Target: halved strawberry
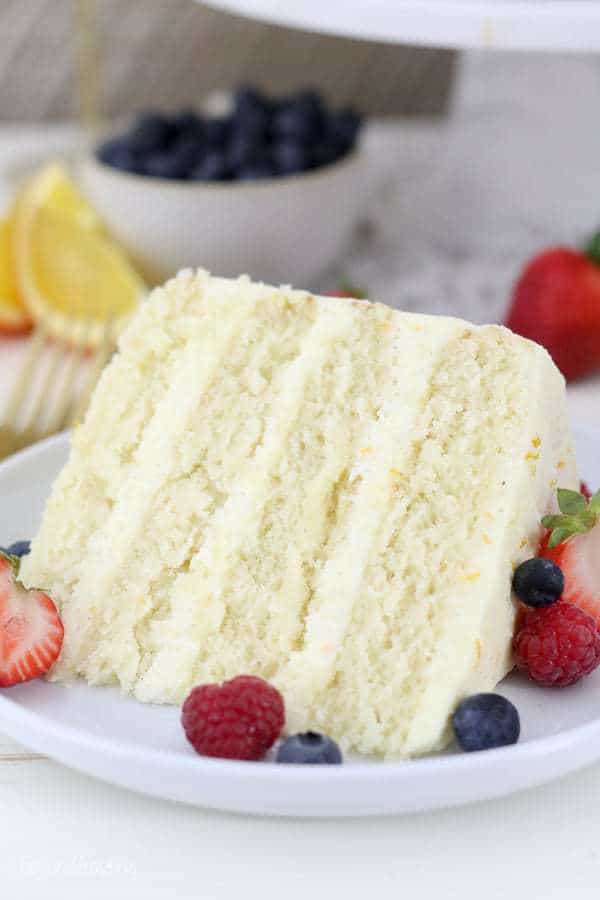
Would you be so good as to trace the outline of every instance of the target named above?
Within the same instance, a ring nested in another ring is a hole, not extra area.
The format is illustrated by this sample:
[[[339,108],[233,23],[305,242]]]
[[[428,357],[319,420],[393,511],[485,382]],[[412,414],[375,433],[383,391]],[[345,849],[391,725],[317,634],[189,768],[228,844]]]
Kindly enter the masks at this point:
[[[591,615],[600,628],[600,490],[589,499],[582,493],[560,489],[557,496],[561,514],[543,517],[542,523],[549,531],[542,540],[539,555],[550,559],[562,569],[565,581],[565,587],[559,602],[569,602]]]
[[[41,591],[25,589],[17,579],[19,559],[0,554],[0,687],[7,687],[33,679],[47,673],[58,657],[63,643],[64,629],[56,608],[51,598]]]

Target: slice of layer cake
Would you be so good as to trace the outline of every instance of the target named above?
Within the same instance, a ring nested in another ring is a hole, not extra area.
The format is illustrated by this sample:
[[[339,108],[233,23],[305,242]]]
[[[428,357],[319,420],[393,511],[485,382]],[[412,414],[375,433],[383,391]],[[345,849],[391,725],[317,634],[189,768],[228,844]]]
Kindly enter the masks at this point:
[[[93,684],[117,684],[143,701],[179,703],[194,685],[246,673],[259,674],[280,688],[286,700],[288,730],[314,728],[328,733],[348,749],[391,756],[424,753],[447,742],[449,714],[464,695],[493,688],[509,669],[514,610],[509,586],[514,565],[536,551],[541,516],[551,509],[556,486],[577,486],[562,378],[543,349],[497,326],[476,327],[458,320],[400,313],[379,304],[313,296],[307,293],[185,271],[151,296],[122,337],[120,350],[103,375],[84,424],[74,433],[70,460],[54,485],[39,534],[22,570],[26,583],[47,589],[58,603],[65,627],[65,647],[52,675],[56,680],[82,676]]]

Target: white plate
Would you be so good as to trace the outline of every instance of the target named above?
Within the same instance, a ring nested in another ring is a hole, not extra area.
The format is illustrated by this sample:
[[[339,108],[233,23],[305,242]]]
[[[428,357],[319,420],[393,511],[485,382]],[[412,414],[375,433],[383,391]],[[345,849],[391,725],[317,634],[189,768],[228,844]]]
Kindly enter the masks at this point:
[[[305,30],[382,42],[461,48],[594,51],[600,49],[600,4],[594,0],[334,0],[325,4],[320,0],[208,0],[208,4],[245,16]]]
[[[600,758],[600,671],[575,687],[558,690],[543,690],[515,675],[507,678],[500,690],[517,704],[522,718],[522,741],[513,747],[473,754],[452,752],[408,762],[348,761],[341,767],[282,766],[271,763],[239,763],[201,758],[189,748],[181,731],[177,709],[144,705],[120,695],[116,690],[79,684],[69,687],[38,681],[4,691],[0,696],[0,730],[33,749],[74,768],[122,786],[152,795],[229,811],[300,816],[365,815],[400,813],[462,804],[506,794],[556,778]],[[19,454],[0,466],[0,536],[3,544],[34,533],[51,483],[67,456],[67,438],[60,435]],[[600,429],[586,428],[575,429],[581,470],[592,485],[600,486]]]

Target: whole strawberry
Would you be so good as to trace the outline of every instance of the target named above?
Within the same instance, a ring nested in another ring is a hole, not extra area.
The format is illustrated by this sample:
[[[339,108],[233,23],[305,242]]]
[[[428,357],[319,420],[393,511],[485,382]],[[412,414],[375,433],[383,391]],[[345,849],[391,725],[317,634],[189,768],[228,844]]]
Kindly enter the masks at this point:
[[[584,253],[564,247],[551,248],[534,257],[526,266],[515,286],[505,324],[516,333],[537,342],[546,348],[567,380],[574,380],[600,369],[600,234],[590,242]]]
[[[589,498],[575,491],[559,489],[557,493],[560,514],[543,517],[542,524],[549,530],[540,547],[539,555],[552,560],[562,571],[565,580],[561,600],[574,605],[589,614],[600,629],[600,490]]]
[[[48,672],[58,657],[62,646],[64,633],[63,626],[54,603],[45,593],[35,590],[26,590],[18,580],[19,558],[0,552],[0,687],[7,687],[36,678]]]
[[[279,691],[261,678],[248,675],[241,675],[220,684],[210,684],[194,687],[183,704],[181,720],[187,739],[198,753],[206,756],[242,760],[259,760],[279,737],[284,724],[284,703]]]
[[[600,663],[600,633],[593,618],[582,610],[562,600],[547,608],[533,609],[526,614],[514,638],[513,648],[516,665],[538,683],[544,686],[561,687],[573,684],[592,672]]]

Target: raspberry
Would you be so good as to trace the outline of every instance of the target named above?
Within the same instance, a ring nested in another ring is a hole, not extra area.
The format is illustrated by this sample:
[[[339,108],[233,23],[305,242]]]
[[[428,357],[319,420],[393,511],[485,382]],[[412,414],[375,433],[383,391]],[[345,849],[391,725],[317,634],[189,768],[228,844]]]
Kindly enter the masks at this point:
[[[596,668],[600,662],[600,633],[592,617],[572,604],[562,601],[546,608],[534,609],[527,613],[514,639],[513,648],[517,667],[525,671],[535,681],[544,686],[566,686],[576,682]]]
[[[199,754],[214,757],[244,760],[259,760],[280,736],[285,717],[283,697],[275,688],[259,677],[242,675],[223,683],[198,686],[193,689],[183,704],[181,720],[187,739]]]
[[[580,485],[580,493],[589,501],[592,497],[592,492],[585,482],[581,480]]]

